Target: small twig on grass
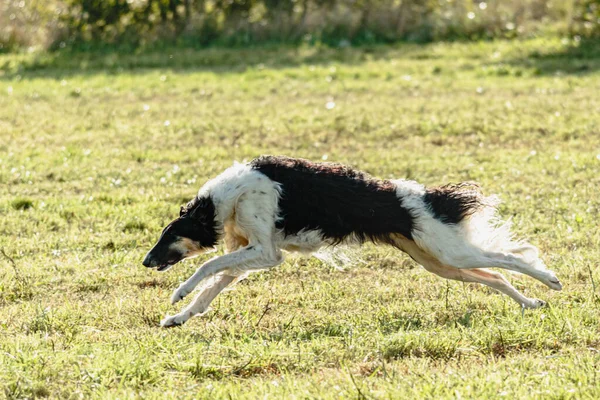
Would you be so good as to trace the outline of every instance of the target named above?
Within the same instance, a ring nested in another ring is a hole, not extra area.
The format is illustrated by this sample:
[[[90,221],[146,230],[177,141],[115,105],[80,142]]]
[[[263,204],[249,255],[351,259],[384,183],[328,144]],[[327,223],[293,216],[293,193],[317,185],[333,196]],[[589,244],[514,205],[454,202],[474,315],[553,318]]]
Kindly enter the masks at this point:
[[[252,358],[250,358],[246,363],[235,368],[231,371],[231,374],[235,376],[239,376],[243,370],[251,364],[254,359]]]
[[[255,326],[255,329],[257,329],[263,318],[267,313],[267,312],[271,310],[271,306],[270,308],[271,303],[271,299],[269,299],[264,309],[262,314],[257,322]]]
[[[22,281],[23,279],[23,277],[20,272],[13,258],[12,258],[7,254],[3,248],[0,248],[0,251],[2,254],[11,264],[15,273],[17,280]]]
[[[500,356],[504,356],[506,353],[506,347],[504,339],[501,331],[499,327],[497,329],[499,335],[500,341],[501,346],[502,354],[500,354]]]
[[[363,393],[361,389],[357,384],[352,374],[348,368],[348,373],[354,386],[357,391],[358,398],[362,400],[363,399],[367,399],[367,396]]]
[[[389,375],[387,371],[385,360],[384,358],[381,358],[382,366],[382,370],[384,378],[389,381],[390,379]]]
[[[449,308],[449,295],[450,287],[450,283],[447,279],[446,284],[445,301],[445,305],[447,311]]]
[[[293,134],[294,134],[294,133],[288,124],[284,121],[283,123],[288,132],[288,133]]]
[[[594,280],[592,271],[590,266],[589,263],[587,265],[590,278],[592,285],[592,299],[593,299],[597,296],[596,291],[596,285]]]

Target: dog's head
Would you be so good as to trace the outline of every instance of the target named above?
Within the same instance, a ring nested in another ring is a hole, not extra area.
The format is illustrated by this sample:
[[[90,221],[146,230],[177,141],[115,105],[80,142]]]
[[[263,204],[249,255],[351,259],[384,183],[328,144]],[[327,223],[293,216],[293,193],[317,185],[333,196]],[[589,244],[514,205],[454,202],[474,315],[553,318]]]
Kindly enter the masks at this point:
[[[165,227],[158,241],[145,257],[142,264],[149,268],[155,268],[159,271],[165,271],[178,262],[212,250],[217,242],[217,236],[214,205],[210,198],[195,199],[180,209],[180,216]]]

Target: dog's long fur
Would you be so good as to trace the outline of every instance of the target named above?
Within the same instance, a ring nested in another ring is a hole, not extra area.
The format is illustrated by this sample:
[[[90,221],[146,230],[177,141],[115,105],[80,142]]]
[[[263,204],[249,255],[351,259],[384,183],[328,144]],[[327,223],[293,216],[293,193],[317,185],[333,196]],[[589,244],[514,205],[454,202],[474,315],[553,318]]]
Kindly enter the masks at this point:
[[[269,268],[280,264],[284,258],[282,250],[311,253],[324,246],[369,242],[393,246],[407,253],[427,270],[448,279],[485,284],[509,296],[527,309],[544,306],[544,301],[524,297],[500,273],[481,268],[502,268],[530,275],[556,290],[563,288],[552,271],[548,270],[538,256],[537,249],[530,244],[512,239],[508,223],[501,223],[496,216],[494,198],[485,198],[475,184],[448,185],[429,189],[411,180],[378,180],[364,173],[339,164],[314,162],[284,157],[264,156],[245,164],[236,164],[205,184],[194,199],[182,208],[180,217],[167,227],[156,246],[147,255],[144,265],[165,269],[178,260],[192,256],[222,240],[225,242],[227,254],[214,258],[203,265],[173,293],[172,302],[177,302],[188,294],[201,282],[210,277],[214,278],[183,311],[162,321],[163,326],[180,325],[194,315],[204,313],[221,290],[253,271]],[[195,228],[196,234],[184,233]],[[178,250],[181,257],[174,257]]]

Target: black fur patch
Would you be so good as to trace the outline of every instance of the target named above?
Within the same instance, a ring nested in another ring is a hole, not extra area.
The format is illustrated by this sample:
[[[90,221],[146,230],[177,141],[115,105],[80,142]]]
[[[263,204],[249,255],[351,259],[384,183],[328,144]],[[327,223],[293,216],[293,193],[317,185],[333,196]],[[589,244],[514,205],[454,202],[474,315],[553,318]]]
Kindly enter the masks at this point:
[[[484,206],[483,197],[477,185],[466,181],[465,183],[453,184],[432,188],[428,188],[424,197],[424,201],[436,219],[448,224],[456,224],[460,222],[465,218],[473,214],[479,210]]]
[[[175,226],[176,230],[175,234],[179,236],[186,237],[198,242],[204,247],[211,247],[217,244],[219,234],[216,219],[216,213],[214,203],[211,196],[200,198],[196,197],[180,210],[180,218],[172,222]]]
[[[349,237],[353,237],[362,242],[368,240],[393,244],[391,235],[397,233],[410,239],[413,222],[411,216],[398,199],[395,186],[389,181],[375,179],[364,173],[339,164],[327,163],[316,163],[306,160],[283,157],[263,156],[250,162],[251,167],[282,185],[282,193],[279,203],[280,213],[277,227],[287,235],[295,234],[302,230],[320,230],[326,238],[338,243]]]

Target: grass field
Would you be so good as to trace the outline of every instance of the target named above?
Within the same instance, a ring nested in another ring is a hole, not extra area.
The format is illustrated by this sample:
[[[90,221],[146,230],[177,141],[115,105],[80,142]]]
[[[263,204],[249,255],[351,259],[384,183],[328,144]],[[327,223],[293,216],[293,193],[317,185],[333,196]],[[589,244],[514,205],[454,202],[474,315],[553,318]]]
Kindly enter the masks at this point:
[[[0,54],[0,309],[0,395],[9,398],[367,398],[600,398],[600,235],[598,228],[600,205],[600,56],[597,48],[582,49],[556,38],[525,41],[360,48],[337,50],[321,48],[187,51],[134,54]],[[184,305],[170,306],[169,295],[206,257],[186,262],[163,274],[145,269],[140,262],[165,225],[205,181],[231,164],[267,153],[346,162],[380,177],[407,177],[431,185],[474,179],[503,199],[501,215],[513,218],[515,232],[539,247],[548,266],[557,272],[566,289],[556,293],[526,276],[509,277],[522,292],[549,301],[547,309],[521,311],[511,299],[480,286],[445,281],[426,272],[405,255],[391,248],[365,246],[342,272],[315,259],[290,257],[282,266],[250,277],[215,301],[211,312],[176,329],[160,329],[159,319]]]

